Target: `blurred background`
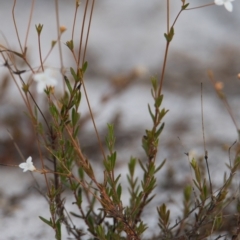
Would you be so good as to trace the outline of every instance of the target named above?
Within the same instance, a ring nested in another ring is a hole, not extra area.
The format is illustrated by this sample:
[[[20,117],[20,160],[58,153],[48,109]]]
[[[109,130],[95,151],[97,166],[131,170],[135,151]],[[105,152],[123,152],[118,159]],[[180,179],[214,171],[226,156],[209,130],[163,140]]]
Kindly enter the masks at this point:
[[[174,201],[167,192],[189,181],[191,177],[188,159],[185,153],[190,152],[199,158],[204,154],[202,134],[201,97],[201,82],[203,86],[203,103],[206,143],[209,154],[209,163],[212,177],[216,184],[222,180],[225,163],[229,161],[227,149],[238,137],[236,129],[223,104],[217,96],[207,74],[208,70],[213,71],[216,80],[224,83],[224,90],[235,117],[237,124],[240,120],[239,107],[240,80],[236,77],[240,71],[240,50],[239,46],[240,34],[240,1],[233,1],[233,13],[228,12],[223,6],[213,6],[182,12],[175,26],[175,34],[170,46],[163,89],[164,98],[163,106],[170,110],[165,119],[166,125],[160,140],[159,162],[167,158],[167,164],[159,176],[158,192],[164,189],[165,194],[153,202],[159,205],[161,201]],[[139,0],[127,1],[100,0],[95,3],[86,59],[89,65],[85,80],[91,104],[96,118],[96,122],[103,140],[106,133],[106,123],[114,123],[117,137],[116,146],[119,152],[118,158],[119,170],[124,175],[126,171],[126,165],[131,155],[145,160],[141,144],[141,139],[147,128],[151,127],[151,121],[147,108],[147,103],[152,104],[150,89],[150,78],[154,76],[160,78],[166,42],[164,35],[166,31],[166,1],[153,0],[149,1]],[[30,155],[38,159],[38,155],[34,142],[35,136],[30,122],[25,113],[26,108],[2,58],[0,58],[0,163],[20,164],[21,160],[8,131],[26,158]],[[20,169],[0,167],[0,213],[4,218],[0,231],[8,239],[19,239],[17,229],[14,234],[7,228],[14,216],[20,233],[22,230],[21,221],[29,221],[39,214],[34,204],[30,204],[37,201],[29,190],[32,180],[30,174],[22,174]],[[41,39],[42,55],[46,55],[51,46],[51,41],[57,39],[55,0],[36,0],[34,8],[27,46],[27,55],[32,67],[37,68],[40,64],[38,50],[37,35],[35,25],[43,24]],[[63,56],[63,63],[67,71],[75,65],[70,52],[64,43],[71,38],[75,7],[75,0],[61,0],[59,4],[60,25],[66,26],[67,30],[63,34],[61,41]],[[1,1],[0,16],[0,44],[20,53],[12,16],[13,1]],[[80,141],[87,156],[93,161],[99,161],[99,152],[92,124],[89,120],[88,109],[84,97],[80,110],[82,115]],[[16,1],[15,18],[21,42],[25,41],[31,5],[29,0]],[[43,239],[53,232],[42,232],[43,222],[23,233],[31,239]],[[86,1],[81,1],[76,26],[74,41],[77,49],[80,36],[83,11]],[[46,62],[45,66],[60,69],[60,60],[58,46],[56,46]],[[171,0],[170,5],[170,25],[181,8],[182,0]],[[189,0],[189,8],[212,3],[207,0]],[[29,70],[20,59],[16,59],[20,70]],[[44,109],[44,101],[40,95],[35,97]],[[21,77],[29,79],[31,73],[27,71]],[[180,205],[176,209],[176,215],[181,209]],[[29,217],[20,213],[29,212]],[[29,202],[24,198],[30,194]],[[39,206],[45,205],[43,198]],[[34,83],[30,88],[35,89]]]

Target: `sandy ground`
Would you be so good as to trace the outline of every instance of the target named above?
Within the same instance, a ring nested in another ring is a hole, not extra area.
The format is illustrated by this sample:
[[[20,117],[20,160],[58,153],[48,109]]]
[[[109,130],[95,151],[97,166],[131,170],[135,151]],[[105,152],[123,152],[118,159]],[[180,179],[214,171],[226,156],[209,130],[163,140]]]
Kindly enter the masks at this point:
[[[225,169],[225,163],[229,161],[227,151],[223,150],[223,146],[232,144],[238,137],[233,123],[223,104],[216,95],[207,75],[207,70],[212,69],[217,79],[224,82],[227,96],[237,121],[240,119],[238,98],[240,91],[239,83],[236,76],[240,72],[239,63],[239,20],[240,2],[235,0],[233,13],[229,13],[222,7],[212,6],[208,8],[185,12],[177,22],[174,40],[170,49],[169,57],[163,91],[165,96],[163,106],[170,110],[165,119],[166,125],[160,142],[159,161],[168,158],[166,166],[158,177],[158,186],[157,191],[165,191],[160,197],[155,199],[152,206],[171,199],[175,217],[181,212],[181,193],[176,193],[177,197],[174,201],[167,190],[172,188],[178,182],[180,187],[191,178],[188,160],[184,153],[190,151],[199,156],[203,155],[200,82],[203,82],[203,102],[206,143],[209,153],[209,163],[213,179],[217,186],[221,180]],[[163,36],[166,26],[165,3],[155,0],[147,2],[142,0],[124,1],[101,0],[96,3],[96,8],[91,31],[87,58],[90,64],[86,83],[92,107],[96,115],[97,126],[101,129],[104,137],[107,122],[117,121],[117,147],[119,151],[119,165],[117,171],[121,172],[124,180],[126,173],[126,163],[131,155],[142,157],[141,138],[145,130],[152,123],[147,112],[147,103],[152,103],[150,92],[149,76],[160,74],[165,42]],[[31,240],[54,239],[54,233],[37,216],[49,217],[47,201],[34,189],[35,183],[30,173],[24,173],[18,168],[0,167],[0,240],[17,240],[22,239]],[[40,23],[45,24],[42,38],[43,52],[47,52],[55,31],[53,2],[36,1],[32,27],[30,32],[29,51],[32,56],[37,56],[37,43],[34,25]],[[101,104],[101,96],[111,91],[110,80],[121,75],[126,75],[133,69],[140,66],[147,70],[144,76],[131,84],[129,88],[106,104]],[[12,47],[17,48],[11,15],[12,1],[3,1],[0,13],[0,22],[5,23],[0,28]],[[5,117],[12,105],[14,113],[18,107],[19,98],[15,88],[11,87],[0,108],[1,121]],[[66,25],[70,31],[64,36],[63,41],[69,40],[72,18],[65,16],[72,16],[74,8],[70,3],[61,2],[60,6],[61,18],[61,24]],[[16,7],[17,22],[23,39],[29,11],[22,2],[18,1]],[[94,145],[94,135],[91,123],[86,123],[84,130],[83,140],[85,149],[91,149]],[[0,147],[4,157],[0,160],[6,162],[6,149],[8,150],[12,161],[20,162],[18,154],[11,155],[16,149]],[[47,66],[59,67],[57,50],[48,61]],[[171,1],[172,10],[171,19],[173,20],[181,1]],[[8,137],[5,127],[1,127],[2,145]],[[150,223],[149,234],[155,229],[156,221],[151,222],[145,213],[145,218]],[[80,109],[83,116],[88,113],[84,98]],[[33,173],[35,179],[44,187],[41,174]],[[209,1],[190,1],[191,6],[196,6],[210,2]],[[72,208],[70,195],[66,192],[67,202],[67,207]],[[171,180],[167,178],[170,170],[176,174]],[[37,57],[32,57],[33,66],[39,64]],[[148,209],[153,217],[156,212],[155,208],[151,207]],[[65,64],[71,66],[72,62],[66,57]],[[63,239],[67,239],[67,233],[63,228]],[[127,199],[127,189],[122,198]],[[27,150],[27,157],[32,152]],[[34,160],[38,166],[37,156]],[[13,121],[14,126],[20,124]],[[3,75],[4,68],[0,68]],[[64,54],[70,55],[64,50]],[[95,156],[90,155],[93,160]]]

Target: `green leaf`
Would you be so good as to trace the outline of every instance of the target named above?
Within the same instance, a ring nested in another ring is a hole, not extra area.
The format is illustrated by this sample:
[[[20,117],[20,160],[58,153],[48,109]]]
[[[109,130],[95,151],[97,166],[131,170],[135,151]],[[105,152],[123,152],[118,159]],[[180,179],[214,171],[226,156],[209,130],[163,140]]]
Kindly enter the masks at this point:
[[[51,48],[52,48],[56,45],[57,41],[53,40],[52,40],[51,44]]]
[[[50,217],[50,220],[48,220],[40,216],[38,217],[45,223],[51,227],[54,227],[52,225],[52,221]]]
[[[165,226],[167,226],[169,222],[170,211],[168,210],[167,209],[166,205],[164,204],[162,204],[158,210],[159,215]]]
[[[111,156],[111,161],[110,159],[111,165],[111,170],[113,170],[114,169],[117,157],[117,152],[115,151]]]
[[[105,160],[103,161],[104,165],[104,166],[107,172],[108,172],[112,171],[109,169],[111,169],[109,161]]]
[[[73,134],[73,138],[76,139],[78,135],[80,127],[81,126],[77,126]]]
[[[80,168],[82,167],[78,168],[78,175],[81,180],[84,178],[84,172],[82,168]]]
[[[165,33],[164,35],[168,43],[170,43],[172,41],[174,34],[174,29],[175,28],[171,27],[169,33],[167,34]]]
[[[163,99],[163,95],[160,95],[157,99],[156,97],[155,103],[155,107],[158,108],[159,108],[161,104]]]
[[[154,174],[158,172],[164,165],[166,161],[166,159],[164,159],[162,163],[156,168]]]
[[[189,3],[186,3],[188,4],[184,4],[182,7],[182,10],[185,10],[189,5]]]
[[[158,138],[159,137],[161,133],[164,128],[164,124],[165,125],[163,122],[160,127],[155,134],[155,138]]]
[[[156,77],[152,77],[151,80],[152,85],[155,92],[157,89],[157,81]]]
[[[55,236],[57,240],[61,240],[61,223],[59,218],[56,223],[56,236]]]
[[[64,76],[64,79],[68,89],[71,95],[72,94],[72,90],[73,92],[72,87],[68,78],[66,77],[68,76]]]
[[[83,217],[73,212],[70,212],[71,215],[75,217],[83,219],[81,218]]]
[[[73,127],[75,127],[79,120],[80,116],[78,112],[77,113],[74,107],[72,110],[72,123]]]
[[[142,139],[142,146],[145,151],[145,152],[148,157],[149,147],[149,142],[147,136],[143,136]]]
[[[114,184],[116,185],[121,176],[121,174],[119,174],[117,178],[114,180]]]
[[[153,195],[147,199],[146,203],[144,204],[147,205],[151,200],[152,202],[152,199],[157,195],[155,194]]]
[[[128,162],[128,167],[130,174],[130,176],[134,176],[134,174],[136,163],[136,158],[131,157],[129,164]]]
[[[70,70],[71,74],[76,82],[79,82],[79,76],[77,75],[72,67],[70,67]]]
[[[67,41],[66,44],[66,45],[71,51],[72,52],[74,48],[74,45],[73,40],[69,40],[71,41]]]
[[[147,171],[140,159],[139,158],[139,162],[140,166],[144,172],[145,174]]]
[[[184,198],[186,202],[189,202],[191,197],[192,190],[192,186],[186,186],[184,190]]]
[[[137,228],[137,234],[140,235],[149,227],[141,221],[138,227]]]
[[[78,109],[81,101],[81,91],[77,91],[74,96],[74,101],[76,109],[77,110]]]
[[[117,193],[119,202],[121,200],[122,188],[120,183],[117,188]]]
[[[106,240],[104,230],[102,226],[101,225],[97,225],[99,226],[96,226],[96,231],[98,238],[98,239],[102,240]]]
[[[153,123],[155,121],[155,117],[152,112],[149,104],[148,105],[148,110],[152,119]]]
[[[112,152],[115,144],[114,130],[114,126],[111,124],[107,124],[108,130],[108,134],[106,138],[106,143],[108,148],[110,152]]]
[[[159,116],[160,121],[166,114],[169,110],[165,110],[165,108],[163,108],[160,113]]]
[[[56,118],[60,115],[59,114],[58,110],[54,104],[50,104],[49,109],[50,112],[53,117]]]
[[[35,25],[35,27],[37,31],[38,35],[40,35],[43,28],[43,24],[37,24],[39,25]]]
[[[88,64],[87,60],[86,63],[85,61],[83,65],[82,68],[83,73],[85,73],[87,69],[88,65]]]
[[[204,182],[201,194],[200,196],[202,201],[205,201],[207,199],[208,191],[207,187],[205,182]]]
[[[78,194],[77,201],[77,205],[80,206],[81,206],[82,202],[82,190],[80,186],[77,193]]]
[[[21,53],[19,53],[15,51],[9,50],[7,50],[5,51],[10,52],[14,54],[23,59],[24,57],[25,56]],[[2,52],[5,50],[0,51]]]
[[[200,190],[200,186],[199,185],[196,181],[197,180],[193,179],[193,182],[196,187]]]

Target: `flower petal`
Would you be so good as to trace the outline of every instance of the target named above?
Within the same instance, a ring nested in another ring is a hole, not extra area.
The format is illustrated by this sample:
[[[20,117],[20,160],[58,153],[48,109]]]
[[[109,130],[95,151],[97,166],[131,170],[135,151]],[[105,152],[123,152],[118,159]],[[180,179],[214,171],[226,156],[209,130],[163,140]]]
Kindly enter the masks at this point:
[[[217,5],[223,5],[224,3],[224,1],[222,0],[216,0],[213,2]]]
[[[19,167],[23,169],[23,172],[30,171],[34,171],[36,170],[35,166],[34,166],[32,161],[32,157],[30,157],[32,156],[28,157],[25,163],[23,163],[19,164]]]
[[[33,157],[29,156],[26,161],[27,164],[32,163],[32,158]]]
[[[33,164],[29,165],[28,164],[28,169],[29,171],[33,171],[36,170],[36,169]]]
[[[226,9],[230,12],[232,12],[233,8],[233,6],[231,2],[225,2],[224,6],[225,6]]]
[[[39,93],[43,93],[45,88],[45,84],[43,82],[39,82],[37,85],[37,92]]]
[[[23,173],[24,172],[28,171],[28,168],[26,163],[22,163],[18,165],[20,166],[19,167],[23,169]]]
[[[50,86],[55,87],[53,86],[57,85],[57,76],[56,71],[53,70],[49,68],[44,71],[45,72],[39,73],[37,73],[33,75],[33,80],[37,82],[37,92],[39,93],[43,93],[45,88],[48,86]]]

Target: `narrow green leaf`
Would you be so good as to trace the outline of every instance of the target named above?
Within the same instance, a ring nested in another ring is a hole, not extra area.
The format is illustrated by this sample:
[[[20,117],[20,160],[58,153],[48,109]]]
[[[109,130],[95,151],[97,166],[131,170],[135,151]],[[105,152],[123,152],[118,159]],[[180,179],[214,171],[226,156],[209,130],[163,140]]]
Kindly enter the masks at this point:
[[[158,138],[160,135],[163,129],[164,129],[165,123],[162,123],[160,127],[156,132],[155,134],[155,138]]]
[[[114,180],[114,183],[116,186],[121,176],[121,174],[119,174],[117,178]]]
[[[71,215],[75,217],[83,219],[81,218],[83,217],[73,212],[70,212]]]
[[[79,120],[80,116],[78,112],[77,113],[74,107],[72,110],[72,123],[73,127],[75,127]]]
[[[50,217],[50,220],[48,220],[40,216],[38,217],[45,223],[51,227],[54,227],[52,225],[52,221]]]
[[[156,168],[154,173],[157,173],[164,165],[166,161],[166,159],[164,159],[162,163]]]
[[[61,240],[61,223],[59,218],[56,223],[56,238],[57,240]]]
[[[147,171],[144,166],[140,159],[139,158],[139,162],[140,166],[144,172],[145,174]]]
[[[117,152],[115,151],[111,156],[111,161],[110,159],[111,166],[111,170],[113,170],[114,169],[117,157]]]
[[[165,110],[165,108],[163,108],[160,113],[159,116],[160,121],[167,113],[169,110]]]
[[[70,71],[72,76],[73,76],[74,80],[78,82],[79,80],[79,79],[78,75],[77,75],[72,67],[70,67]]]
[[[72,94],[72,90],[73,92],[72,87],[68,78],[66,77],[68,76],[64,76],[64,79],[68,89],[71,95]]]
[[[156,98],[155,103],[156,104],[154,104],[156,108],[159,108],[161,105],[163,99],[163,95],[160,95],[160,97]]]
[[[136,163],[136,158],[131,157],[129,164],[128,162],[128,167],[130,174],[130,176],[134,176],[134,174]]]
[[[71,41],[67,41],[66,44],[66,45],[71,51],[72,52],[74,48],[74,45],[73,40],[69,40]]]
[[[86,63],[85,61],[83,65],[82,68],[83,73],[85,73],[87,69],[88,65],[88,64],[87,60]]]
[[[155,118],[152,112],[149,104],[148,105],[148,110],[152,119],[153,123]]]
[[[121,200],[122,188],[120,183],[117,188],[117,193],[119,202]]]
[[[168,34],[164,33],[164,35],[168,43],[170,43],[172,41],[174,34],[174,29],[175,28],[171,27],[169,33]]]
[[[75,140],[77,137],[79,132],[80,126],[77,126],[74,132],[73,137]]]
[[[185,10],[189,5],[189,3],[186,3],[188,4],[184,4],[182,7],[182,10]]]
[[[54,104],[50,104],[49,109],[50,112],[54,119],[55,118],[56,119],[59,115],[58,111],[55,105]]]
[[[184,198],[186,202],[189,202],[191,197],[192,190],[192,186],[186,186],[184,190]]]
[[[37,24],[39,25],[35,25],[36,30],[38,34],[39,35],[40,35],[43,28],[43,24]]]
[[[152,202],[152,199],[157,195],[155,194],[153,195],[152,196],[148,198],[145,205],[147,205],[151,200]]]
[[[152,85],[155,92],[157,89],[157,81],[156,77],[152,77],[151,80]]]
[[[81,180],[84,178],[84,172],[82,168],[80,168],[82,167],[78,168],[78,175]]]

